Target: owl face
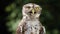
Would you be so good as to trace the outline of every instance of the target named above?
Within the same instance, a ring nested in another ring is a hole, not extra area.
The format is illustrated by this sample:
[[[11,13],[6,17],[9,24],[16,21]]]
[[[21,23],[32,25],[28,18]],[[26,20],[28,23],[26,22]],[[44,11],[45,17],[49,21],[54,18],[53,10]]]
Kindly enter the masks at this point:
[[[25,5],[24,5],[22,10],[22,14],[30,17],[35,17],[35,18],[39,17],[39,16],[41,13],[42,8],[38,5],[36,4],[30,3]]]

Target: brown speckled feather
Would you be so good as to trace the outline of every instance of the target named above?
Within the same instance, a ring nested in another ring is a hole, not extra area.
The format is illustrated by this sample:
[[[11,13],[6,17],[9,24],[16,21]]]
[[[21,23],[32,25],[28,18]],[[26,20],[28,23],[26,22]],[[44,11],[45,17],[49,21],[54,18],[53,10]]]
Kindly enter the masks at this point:
[[[16,34],[22,34],[21,29],[19,26],[16,31]]]
[[[25,20],[21,20],[21,22],[19,22],[19,23],[16,30],[16,34],[22,34],[23,27],[24,23]]]
[[[39,34],[46,34],[45,27],[43,25],[40,30],[38,31],[40,31]]]

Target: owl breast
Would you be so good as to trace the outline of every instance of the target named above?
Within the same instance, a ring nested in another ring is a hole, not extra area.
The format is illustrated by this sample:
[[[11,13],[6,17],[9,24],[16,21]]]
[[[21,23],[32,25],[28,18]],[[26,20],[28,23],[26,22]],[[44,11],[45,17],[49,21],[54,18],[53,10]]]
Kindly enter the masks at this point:
[[[39,34],[40,26],[39,21],[27,21],[24,29],[26,29],[24,33],[27,34]]]

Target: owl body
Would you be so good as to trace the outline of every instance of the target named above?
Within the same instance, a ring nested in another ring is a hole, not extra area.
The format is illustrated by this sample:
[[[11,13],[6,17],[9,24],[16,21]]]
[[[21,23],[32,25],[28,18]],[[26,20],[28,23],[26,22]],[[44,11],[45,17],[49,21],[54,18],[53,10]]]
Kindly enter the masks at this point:
[[[16,31],[16,34],[46,34],[45,28],[41,23],[39,20],[39,17],[41,13],[41,9],[43,9],[38,5],[31,3],[24,5],[22,11],[23,17],[21,21],[21,23],[20,21]]]
[[[35,20],[36,21],[27,21],[25,27],[24,29],[26,30],[23,32],[26,34],[39,34],[40,26],[40,25],[39,21]],[[27,29],[25,29],[25,28],[26,28]]]

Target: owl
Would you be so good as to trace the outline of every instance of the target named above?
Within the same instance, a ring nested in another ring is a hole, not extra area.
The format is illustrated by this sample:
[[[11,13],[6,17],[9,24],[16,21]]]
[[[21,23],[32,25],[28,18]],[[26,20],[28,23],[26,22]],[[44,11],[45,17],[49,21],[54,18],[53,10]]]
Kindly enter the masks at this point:
[[[27,3],[29,4],[25,4],[22,9],[22,15],[23,15],[22,19],[19,23],[17,27],[16,34],[46,34],[45,28],[41,23],[39,20],[39,17],[41,13],[42,8],[40,8],[42,7],[38,5],[33,3]]]

